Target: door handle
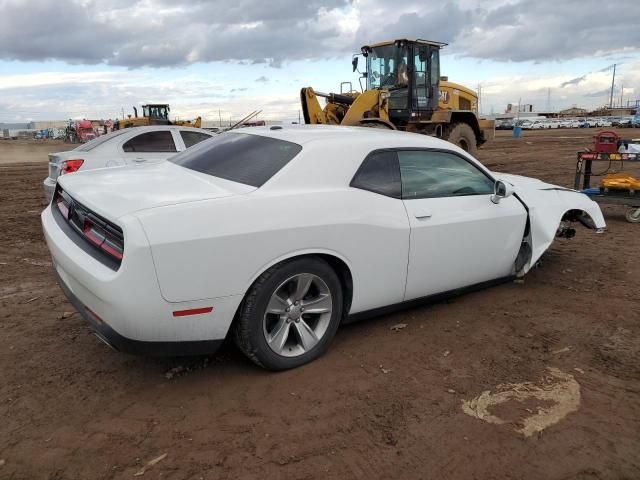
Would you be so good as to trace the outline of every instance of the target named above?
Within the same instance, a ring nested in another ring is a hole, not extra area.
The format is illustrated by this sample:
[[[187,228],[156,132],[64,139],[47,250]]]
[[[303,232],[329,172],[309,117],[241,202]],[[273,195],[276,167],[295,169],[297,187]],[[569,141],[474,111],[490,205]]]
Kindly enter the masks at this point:
[[[416,212],[414,215],[416,219],[427,219],[432,217],[432,215],[430,212],[426,212],[422,211],[424,212]]]
[[[138,163],[146,161],[146,159],[144,158],[136,157],[138,158],[134,158],[134,161]]]

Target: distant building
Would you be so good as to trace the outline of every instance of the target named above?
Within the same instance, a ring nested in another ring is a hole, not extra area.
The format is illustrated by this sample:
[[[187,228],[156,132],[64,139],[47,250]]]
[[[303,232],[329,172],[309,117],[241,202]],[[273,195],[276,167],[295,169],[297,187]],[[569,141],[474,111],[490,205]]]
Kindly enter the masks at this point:
[[[614,108],[603,107],[590,113],[595,116],[631,116],[635,114],[637,110],[637,108],[633,106],[627,107],[612,107]]]
[[[64,128],[68,125],[68,121],[61,120],[63,121],[35,121],[29,122],[28,127],[29,129],[42,130],[52,128]]]
[[[532,104],[513,104],[509,103],[506,108],[505,113],[524,113],[533,112],[534,108]]]
[[[28,129],[30,128],[29,123],[0,123],[0,130],[19,130]]]
[[[582,116],[586,116],[588,112],[586,109],[576,107],[572,107],[559,111],[558,114],[560,116],[566,116],[571,117]]]

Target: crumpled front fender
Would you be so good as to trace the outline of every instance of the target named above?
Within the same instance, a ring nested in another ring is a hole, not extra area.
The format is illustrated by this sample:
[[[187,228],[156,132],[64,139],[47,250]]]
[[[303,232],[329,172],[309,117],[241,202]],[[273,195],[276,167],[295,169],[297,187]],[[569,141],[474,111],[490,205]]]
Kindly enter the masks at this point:
[[[529,211],[531,253],[531,259],[524,268],[524,272],[528,271],[551,245],[555,238],[562,220],[568,212],[576,214],[571,216],[587,227],[593,229],[600,234],[607,227],[598,204],[582,193],[567,189],[551,187],[532,191],[528,189],[519,190],[516,186],[516,193],[527,206]]]

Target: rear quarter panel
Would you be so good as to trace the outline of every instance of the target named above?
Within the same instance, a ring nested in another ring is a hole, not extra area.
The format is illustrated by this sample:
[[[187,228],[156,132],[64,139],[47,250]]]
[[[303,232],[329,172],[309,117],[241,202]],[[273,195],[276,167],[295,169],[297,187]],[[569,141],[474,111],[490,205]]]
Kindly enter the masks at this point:
[[[302,154],[287,165],[260,189],[248,194],[149,210],[137,213],[149,238],[163,296],[170,301],[180,301],[217,296],[244,294],[259,275],[275,263],[291,257],[313,253],[325,253],[342,259],[350,269],[353,279],[352,313],[402,301],[405,288],[409,242],[409,222],[402,201],[366,191],[349,187],[350,181],[371,147],[366,145],[347,144],[334,151],[326,142],[305,146]]]
[[[275,195],[254,193],[248,195],[193,203],[141,212],[138,215],[149,240],[162,294],[167,301],[175,302],[244,294],[259,275],[277,262],[296,256],[314,253],[325,253],[339,258],[346,263],[353,277],[352,313],[401,301],[404,295],[409,241],[408,219],[402,201],[347,187],[343,189],[314,192],[291,192]]]

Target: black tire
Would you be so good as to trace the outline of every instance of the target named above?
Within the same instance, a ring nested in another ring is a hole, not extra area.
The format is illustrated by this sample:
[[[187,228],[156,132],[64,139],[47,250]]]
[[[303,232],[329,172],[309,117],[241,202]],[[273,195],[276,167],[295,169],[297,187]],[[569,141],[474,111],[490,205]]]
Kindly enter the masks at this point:
[[[443,137],[446,140],[453,143],[474,156],[477,154],[477,142],[475,133],[472,127],[466,123],[455,123],[445,130]]]
[[[279,263],[268,269],[256,280],[247,293],[244,300],[233,332],[235,341],[240,350],[251,360],[259,366],[276,371],[295,368],[318,358],[324,353],[335,334],[341,321],[343,306],[343,294],[340,281],[336,273],[328,263],[321,259],[313,257],[304,257]],[[332,297],[332,308],[329,326],[320,340],[311,350],[295,357],[287,357],[279,355],[271,349],[263,331],[263,321],[267,305],[276,289],[289,278],[302,273],[309,273],[320,277],[328,287]]]

